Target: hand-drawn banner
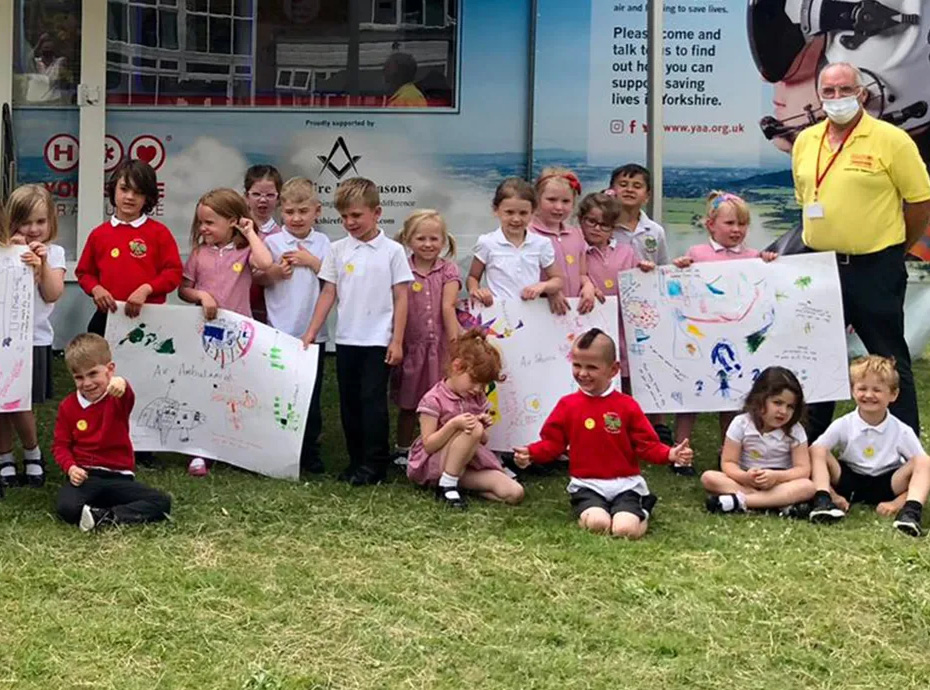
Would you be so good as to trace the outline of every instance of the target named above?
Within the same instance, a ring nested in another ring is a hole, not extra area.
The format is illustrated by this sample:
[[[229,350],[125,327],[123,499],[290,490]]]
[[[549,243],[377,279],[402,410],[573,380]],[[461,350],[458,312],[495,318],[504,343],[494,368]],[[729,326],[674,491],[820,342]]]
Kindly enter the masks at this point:
[[[617,341],[619,321],[616,297],[608,297],[604,304],[598,304],[590,314],[582,315],[577,312],[578,298],[568,299],[572,309],[564,316],[552,315],[547,300],[519,301],[498,300],[490,307],[473,306],[471,311],[480,326],[488,329],[490,342],[501,350],[506,380],[494,386],[488,395],[495,423],[489,430],[489,447],[494,450],[512,451],[514,447],[537,440],[543,422],[561,397],[577,390],[572,374],[570,355],[574,339],[591,328],[599,328]]]
[[[695,264],[685,270],[665,265],[654,272],[626,271],[619,275],[621,307],[629,356],[633,395],[646,412],[701,412],[739,409],[757,374],[768,366],[781,365],[794,371],[803,386],[807,403],[849,398],[846,343],[841,294],[834,252],[781,257],[768,265],[759,259]]]
[[[28,250],[22,246],[0,248],[0,413],[31,410],[33,334],[33,317],[35,282],[32,269],[22,262],[21,256]]]
[[[272,477],[298,478],[301,445],[319,357],[317,345],[305,351],[299,340],[238,314],[221,309],[213,321],[205,321],[198,307],[158,305],[145,307],[138,319],[127,318],[121,307],[109,317],[106,332],[119,373],[133,385],[137,400],[131,419],[131,436],[136,450],[173,451],[215,459]]]

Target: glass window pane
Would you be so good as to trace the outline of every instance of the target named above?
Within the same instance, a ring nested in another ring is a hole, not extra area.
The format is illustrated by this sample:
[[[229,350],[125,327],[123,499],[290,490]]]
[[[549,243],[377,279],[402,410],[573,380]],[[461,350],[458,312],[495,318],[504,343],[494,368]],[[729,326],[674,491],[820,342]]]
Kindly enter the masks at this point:
[[[176,11],[160,11],[159,24],[159,30],[160,48],[175,50],[178,48],[178,15]]]
[[[204,12],[204,13],[208,11],[208,0],[187,0],[187,9],[190,11],[200,12]]]
[[[235,15],[241,17],[252,17],[252,0],[235,0]]]
[[[146,8],[135,8],[130,17],[130,37],[132,43],[148,47],[157,47],[158,41],[157,10]]]
[[[210,0],[210,12],[215,15],[218,14],[228,15],[232,14],[232,0]]]
[[[209,21],[209,52],[217,54],[229,55],[232,51],[231,20],[222,18],[213,18],[211,17]]]
[[[374,0],[373,23],[395,24],[397,20],[397,7],[396,0]]]
[[[444,0],[425,0],[425,15],[424,24],[427,26],[443,26],[445,19],[445,4]]]
[[[187,50],[192,51],[206,52],[208,44],[207,35],[207,18],[203,16],[189,14],[187,17]]]
[[[108,2],[108,40],[113,40],[127,42],[128,40],[127,18],[126,7],[123,3],[117,2]]]
[[[407,24],[423,24],[423,0],[403,0],[403,8],[402,23]]]
[[[81,35],[80,26],[81,0],[30,0],[14,3],[14,37],[13,72],[14,78],[13,105],[59,105],[75,103],[76,88],[80,80],[80,57]],[[3,65],[0,59],[0,69],[10,69]]]
[[[241,20],[235,20],[235,29],[234,52],[238,55],[250,55],[252,48],[252,22]]]

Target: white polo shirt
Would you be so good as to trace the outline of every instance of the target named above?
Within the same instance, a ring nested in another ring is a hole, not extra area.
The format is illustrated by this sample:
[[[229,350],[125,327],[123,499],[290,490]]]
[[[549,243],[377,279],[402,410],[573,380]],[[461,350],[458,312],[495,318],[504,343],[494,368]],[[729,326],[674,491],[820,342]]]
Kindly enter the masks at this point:
[[[495,297],[500,298],[520,299],[520,294],[524,288],[540,282],[540,270],[551,267],[555,262],[555,251],[549,238],[527,231],[524,241],[520,247],[514,246],[506,237],[500,227],[496,231],[479,236],[474,251],[475,258],[485,265],[485,275],[488,288]]]
[[[52,346],[54,334],[50,321],[50,317],[55,307],[55,303],[46,303],[42,297],[37,283],[34,295],[33,340],[33,346]],[[48,244],[46,262],[51,270],[66,270],[66,265],[65,251],[60,245]]]
[[[265,288],[264,292],[269,324],[275,328],[296,337],[301,337],[308,327],[317,303],[321,289],[319,277],[311,268],[303,266],[294,266],[291,278],[279,281]],[[330,252],[330,241],[327,236],[313,229],[303,240],[295,237],[285,225],[282,231],[271,234],[263,239],[276,264],[285,253],[302,248],[323,261]],[[316,342],[325,342],[328,337],[325,322],[317,337]]]
[[[832,450],[837,447],[842,448],[839,459],[845,463],[855,472],[871,476],[878,476],[897,469],[906,461],[925,453],[919,440],[913,430],[889,412],[881,423],[876,426],[870,425],[861,418],[856,409],[832,422],[826,431],[812,445]]]
[[[659,265],[669,264],[667,244],[664,228],[658,223],[649,218],[645,211],[641,211],[636,228],[631,231],[624,229],[615,230],[613,234],[619,243],[628,245],[632,248],[637,261],[647,260]]]
[[[390,343],[393,327],[393,302],[392,287],[398,284],[412,282],[413,278],[403,246],[387,237],[379,227],[378,235],[369,242],[361,242],[350,235],[332,244],[330,253],[324,259],[318,278],[336,285],[337,300],[337,322],[335,340],[337,345],[386,347]]]
[[[757,469],[788,470],[793,467],[791,452],[799,445],[807,442],[806,432],[800,424],[794,424],[789,435],[781,429],[763,433],[759,431],[748,413],[743,413],[734,418],[727,430],[726,437],[741,444],[740,468],[744,470]]]

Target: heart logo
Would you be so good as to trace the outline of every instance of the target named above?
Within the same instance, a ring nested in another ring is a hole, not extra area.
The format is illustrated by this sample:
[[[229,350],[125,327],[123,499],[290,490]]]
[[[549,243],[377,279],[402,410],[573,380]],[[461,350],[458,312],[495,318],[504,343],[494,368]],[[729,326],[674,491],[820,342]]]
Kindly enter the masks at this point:
[[[155,159],[158,154],[157,148],[153,145],[146,146],[139,146],[136,150],[136,155],[138,159],[148,163]]]

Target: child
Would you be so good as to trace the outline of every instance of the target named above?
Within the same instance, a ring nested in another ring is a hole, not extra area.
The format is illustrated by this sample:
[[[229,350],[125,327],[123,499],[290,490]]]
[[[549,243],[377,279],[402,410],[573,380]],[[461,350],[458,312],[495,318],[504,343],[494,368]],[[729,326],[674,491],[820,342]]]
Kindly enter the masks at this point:
[[[133,449],[129,432],[129,420],[135,401],[133,390],[124,379],[114,376],[115,367],[107,341],[96,334],[80,334],[65,347],[65,362],[75,382],[76,392],[69,395],[60,404],[54,430],[53,456],[69,480],[58,492],[57,513],[66,522],[78,525],[83,532],[104,525],[131,524],[164,520],[171,511],[171,499],[167,494],[134,481]]]
[[[356,486],[380,483],[384,478],[389,458],[389,420],[387,404],[388,366],[397,366],[403,358],[403,341],[407,318],[407,283],[414,282],[403,247],[386,236],[378,225],[382,210],[377,186],[370,180],[357,177],[341,182],[334,196],[334,202],[349,236],[334,243],[324,260],[319,274],[324,284],[310,324],[302,339],[305,347],[314,342],[337,298],[336,359],[341,416],[350,462],[341,478]]]
[[[400,408],[397,424],[397,445],[395,451],[395,463],[404,465],[414,437],[417,409],[421,399],[442,377],[446,359],[447,342],[455,340],[460,331],[454,307],[461,287],[461,276],[458,266],[454,262],[455,240],[448,232],[445,222],[437,210],[417,210],[406,219],[403,230],[396,238],[411,254],[408,261],[415,279],[408,289],[408,318],[404,338],[404,356],[401,365],[393,370],[391,378],[392,399]],[[445,247],[445,258],[439,257]]]
[[[32,406],[43,403],[52,397],[52,354],[53,330],[49,320],[55,304],[64,291],[65,253],[62,247],[50,243],[58,236],[57,216],[51,195],[43,186],[30,184],[14,189],[8,201],[8,225],[0,225],[0,246],[5,246],[12,242],[25,244],[30,250],[21,256],[23,261],[33,268],[35,279],[33,334]],[[22,483],[35,488],[45,485],[44,461],[39,448],[35,414],[30,410],[0,415],[0,486],[7,487]],[[18,478],[12,451],[14,428],[23,446],[23,474]]]
[[[487,428],[493,423],[488,402],[484,392],[488,383],[502,380],[501,372],[502,364],[499,351],[489,344],[479,329],[471,329],[454,340],[450,346],[450,358],[446,378],[435,384],[423,397],[417,409],[420,420],[421,435],[413,445],[407,469],[408,478],[421,485],[436,485],[436,497],[448,506],[463,509],[467,507],[466,499],[459,491],[459,487],[479,492],[483,498],[514,504],[520,503],[524,495],[523,487],[506,473],[496,456],[487,447]]]
[[[914,536],[921,536],[922,509],[930,490],[930,460],[913,430],[889,412],[887,407],[897,399],[899,391],[899,378],[893,359],[870,355],[854,361],[850,367],[852,393],[857,409],[835,420],[811,447],[813,485],[816,489],[810,516],[812,522],[834,522],[843,518],[851,502],[860,502],[876,506],[877,513],[886,516],[897,513],[893,525],[901,531]],[[833,448],[842,448],[838,460],[832,453]]]
[[[610,187],[615,193],[621,204],[620,216],[614,234],[618,244],[625,244],[631,247],[638,262],[649,262],[652,266],[669,264],[665,231],[661,225],[648,217],[643,208],[650,198],[651,191],[651,175],[647,168],[631,163],[613,169],[610,180]],[[671,430],[665,423],[665,416],[661,414],[652,414],[648,417],[662,441],[667,444],[673,443],[673,435]],[[688,469],[680,468],[673,463],[672,470],[687,473]],[[689,473],[693,475],[693,468]]]
[[[565,168],[551,167],[543,169],[535,184],[538,207],[529,228],[533,232],[549,239],[553,246],[557,266],[563,277],[563,288],[560,292],[547,295],[554,313],[563,314],[569,309],[566,297],[582,297],[578,310],[583,314],[594,308],[594,286],[587,274],[584,237],[580,229],[566,224],[572,214],[577,197],[581,192],[581,186],[576,175]]]
[[[281,230],[273,216],[282,190],[282,178],[276,167],[260,164],[251,166],[245,173],[244,184],[245,197],[256,225],[256,232],[267,244],[267,239]],[[250,292],[250,302],[254,319],[268,324],[263,285],[253,280]]]
[[[75,270],[79,285],[93,299],[97,309],[88,326],[88,331],[104,335],[108,312],[116,312],[116,301],[125,301],[125,313],[131,317],[138,316],[144,303],[160,304],[165,302],[167,295],[177,289],[181,282],[182,268],[177,244],[168,228],[148,216],[158,203],[159,194],[155,172],[147,163],[137,160],[124,160],[111,174],[106,190],[115,214],[91,232]]]
[[[746,396],[743,413],[734,418],[728,427],[721,457],[721,470],[703,472],[700,482],[709,494],[706,505],[710,512],[744,512],[748,509],[787,509],[813,497],[814,487],[810,479],[810,460],[806,434],[800,422],[804,414],[803,390],[795,375],[788,369],[776,366],[763,369]]]
[[[269,324],[278,330],[299,338],[306,332],[320,296],[321,286],[318,275],[323,261],[330,252],[330,242],[327,236],[314,228],[322,208],[313,183],[305,178],[294,177],[283,184],[280,193],[283,231],[266,237],[266,244],[274,263],[267,271],[255,273],[255,282],[266,286],[264,292]],[[321,348],[315,383],[306,423],[301,454],[301,470],[317,474],[325,470],[319,454],[319,438],[322,428],[320,401],[323,379],[324,365]],[[326,340],[325,324],[315,340],[322,345]]]
[[[494,298],[533,300],[543,294],[556,295],[563,287],[563,277],[557,265],[552,243],[535,233],[528,233],[527,228],[537,204],[535,189],[524,180],[513,177],[504,180],[498,185],[492,204],[493,211],[500,221],[500,226],[496,231],[479,236],[474,251],[474,256],[466,282],[468,292],[471,297],[486,306],[492,306]],[[487,288],[480,288],[480,279],[487,273]],[[556,313],[556,305],[550,305],[551,310]],[[546,280],[540,282],[540,272]]]
[[[735,194],[714,190],[708,194],[705,224],[709,236],[707,242],[690,247],[685,256],[675,259],[673,263],[680,268],[685,268],[696,262],[708,262],[760,258],[767,263],[774,260],[778,255],[768,251],[760,252],[744,245],[749,228],[750,212],[748,204],[741,198]],[[675,434],[676,442],[691,436],[697,417],[697,413],[680,413],[676,415]],[[736,413],[723,412],[718,415],[722,442]]]
[[[545,422],[541,432],[542,441],[514,449],[516,464],[523,469],[533,462],[550,462],[569,449],[569,464],[571,504],[582,528],[637,539],[645,534],[655,500],[640,473],[639,459],[658,464],[673,462],[690,464],[694,455],[687,439],[672,449],[662,443],[633,398],[612,389],[612,383],[620,368],[613,339],[595,327],[575,340],[572,351],[573,374],[580,390],[561,399]]]

